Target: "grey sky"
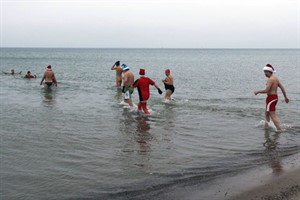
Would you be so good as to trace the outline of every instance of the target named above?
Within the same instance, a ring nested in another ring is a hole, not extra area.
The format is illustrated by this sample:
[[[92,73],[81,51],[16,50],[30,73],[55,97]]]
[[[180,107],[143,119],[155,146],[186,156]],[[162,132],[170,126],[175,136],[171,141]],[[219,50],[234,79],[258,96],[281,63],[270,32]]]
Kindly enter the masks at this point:
[[[1,0],[1,47],[80,47],[113,48],[299,48],[299,0],[171,0],[100,0],[96,1],[46,0],[19,1],[11,0]]]

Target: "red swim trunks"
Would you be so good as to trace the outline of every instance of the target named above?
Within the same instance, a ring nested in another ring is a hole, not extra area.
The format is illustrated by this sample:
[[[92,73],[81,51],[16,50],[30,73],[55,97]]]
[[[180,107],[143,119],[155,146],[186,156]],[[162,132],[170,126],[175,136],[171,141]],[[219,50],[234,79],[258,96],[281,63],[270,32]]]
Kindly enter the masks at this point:
[[[273,95],[268,95],[266,99],[266,111],[273,112],[276,110],[276,105],[278,100],[278,96],[275,94]]]

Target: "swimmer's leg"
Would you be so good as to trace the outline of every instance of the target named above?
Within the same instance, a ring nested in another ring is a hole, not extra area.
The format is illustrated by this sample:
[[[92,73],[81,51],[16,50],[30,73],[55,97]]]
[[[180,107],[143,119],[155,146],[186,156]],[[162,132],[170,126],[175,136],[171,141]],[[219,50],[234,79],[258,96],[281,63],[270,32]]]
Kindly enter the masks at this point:
[[[171,100],[172,91],[168,89],[167,89],[165,93],[165,99]]]
[[[141,105],[145,114],[150,114],[150,113],[147,107],[147,102],[142,102],[141,104],[143,105]]]
[[[270,116],[278,132],[281,132],[282,131],[280,123],[275,113],[276,112],[269,112],[270,114]]]
[[[269,125],[268,125],[270,121],[270,112],[269,111],[265,111],[265,128],[268,128]]]

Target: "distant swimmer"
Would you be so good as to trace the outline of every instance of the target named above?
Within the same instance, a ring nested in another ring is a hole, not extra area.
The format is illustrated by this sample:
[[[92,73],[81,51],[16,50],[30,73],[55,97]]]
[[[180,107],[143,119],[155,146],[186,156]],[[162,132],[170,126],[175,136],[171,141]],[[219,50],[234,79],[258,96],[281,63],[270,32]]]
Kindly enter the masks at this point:
[[[36,75],[32,75],[30,71],[28,71],[26,75],[23,77],[28,79],[32,78],[36,78]]]
[[[1,71],[5,74],[12,74],[10,75],[21,74],[22,72],[23,71],[17,72],[15,72],[14,68],[13,70],[12,68],[10,72]]]
[[[278,101],[277,89],[279,86],[284,96],[286,104],[287,102],[288,104],[289,100],[286,94],[284,87],[279,80],[275,75],[272,74],[276,72],[275,70],[271,64],[267,64],[263,69],[265,75],[268,79],[265,89],[256,91],[254,92],[255,94],[256,95],[260,93],[266,93],[267,95],[266,101],[265,120],[265,127],[268,127],[268,123],[270,122],[270,116],[277,130],[277,132],[281,132],[282,130],[281,126],[277,117],[275,113],[277,101]]]
[[[171,95],[174,93],[175,89],[174,85],[173,84],[173,78],[170,74],[170,69],[166,69],[165,72],[166,78],[163,80],[161,81],[164,83],[166,92],[165,95],[165,97],[164,98],[168,100],[171,100]]]
[[[120,65],[120,61],[117,61],[111,68],[111,70],[116,70],[116,85],[117,87],[121,87],[122,83],[122,74],[123,70],[121,66]]]
[[[143,108],[144,113],[146,114],[150,114],[150,113],[147,107],[147,100],[149,99],[150,95],[149,85],[154,85],[157,89],[159,94],[162,94],[162,92],[160,89],[153,80],[148,77],[145,76],[145,69],[141,68],[139,72],[140,76],[140,78],[135,81],[133,85],[133,87],[138,89],[139,96],[139,100],[138,109],[140,112]]]
[[[131,96],[134,90],[133,86],[134,80],[134,76],[132,72],[131,72],[129,68],[126,64],[122,64],[122,70],[124,74],[124,79],[123,84],[122,91],[124,94],[124,102],[128,103],[131,106],[133,106],[132,100]]]
[[[43,82],[45,79],[45,83],[48,87],[48,88],[52,86],[53,84],[57,86],[57,83],[54,72],[53,73],[51,65],[48,65],[45,72],[44,73],[43,77],[40,83],[41,86]]]

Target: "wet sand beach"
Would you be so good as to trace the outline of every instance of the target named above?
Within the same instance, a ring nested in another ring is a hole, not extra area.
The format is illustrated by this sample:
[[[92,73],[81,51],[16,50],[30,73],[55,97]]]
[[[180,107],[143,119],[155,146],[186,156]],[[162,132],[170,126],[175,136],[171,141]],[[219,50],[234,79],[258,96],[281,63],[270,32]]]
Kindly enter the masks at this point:
[[[220,175],[218,179],[207,182],[207,184],[194,187],[187,187],[177,190],[171,194],[163,195],[169,199],[202,200],[206,199],[213,200],[300,200],[300,156],[297,154],[281,160],[280,169],[278,166],[270,165],[257,166],[255,169],[245,170],[239,173],[233,173],[229,175]]]
[[[271,181],[267,181],[261,180],[262,181],[262,185],[249,189],[249,190],[235,196],[231,198],[228,199],[233,200],[276,200],[299,200],[300,198],[300,168],[297,169],[292,171],[286,172],[285,172],[281,175],[274,177],[273,176]]]

